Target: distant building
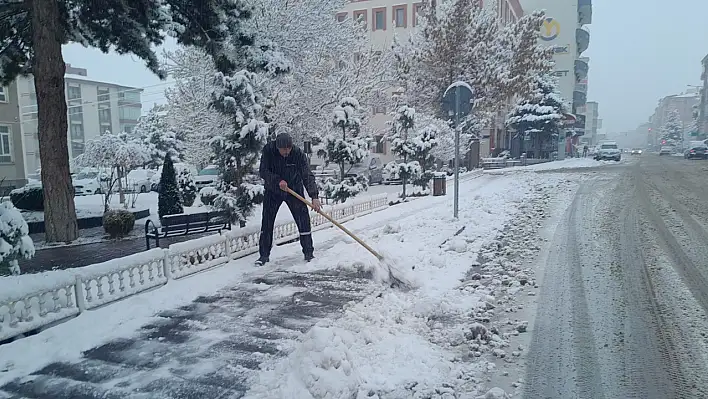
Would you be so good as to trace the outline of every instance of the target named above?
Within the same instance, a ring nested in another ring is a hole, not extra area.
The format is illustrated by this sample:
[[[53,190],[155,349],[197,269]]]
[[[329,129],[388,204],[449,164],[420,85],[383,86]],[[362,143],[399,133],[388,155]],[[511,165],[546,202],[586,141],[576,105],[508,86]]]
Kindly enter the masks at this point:
[[[68,125],[69,154],[71,159],[83,153],[85,142],[108,131],[115,132],[131,132],[137,124],[142,112],[141,89],[112,83],[98,81],[88,78],[86,69],[73,67],[68,63],[65,78],[68,113]],[[40,168],[36,95],[33,76],[17,78],[17,89],[19,98],[21,126],[23,142],[22,142],[25,175],[33,174]]]
[[[22,135],[20,121],[19,100],[16,82],[12,82],[9,86],[4,87],[0,86],[0,195],[6,195],[11,189],[23,186],[26,182],[26,176],[24,167],[23,156]]]
[[[654,113],[650,118],[652,132],[656,133],[657,139],[661,137],[661,130],[665,123],[668,115],[671,111],[676,110],[679,112],[681,120],[685,128],[689,127],[693,121],[694,105],[698,104],[700,100],[699,94],[696,90],[690,91],[686,93],[677,95],[666,96],[659,101]]]

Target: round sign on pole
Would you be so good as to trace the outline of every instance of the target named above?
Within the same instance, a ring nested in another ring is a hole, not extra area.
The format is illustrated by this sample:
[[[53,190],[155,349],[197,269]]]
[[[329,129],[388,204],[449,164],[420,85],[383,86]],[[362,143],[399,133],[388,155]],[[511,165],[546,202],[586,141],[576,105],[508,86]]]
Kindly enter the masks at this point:
[[[455,160],[454,185],[455,189],[454,196],[454,217],[458,219],[459,201],[459,180],[460,158],[460,133],[459,129],[461,117],[467,115],[472,111],[473,99],[473,89],[466,82],[458,81],[450,85],[444,93],[442,102],[443,110],[450,115],[454,115],[455,127]]]

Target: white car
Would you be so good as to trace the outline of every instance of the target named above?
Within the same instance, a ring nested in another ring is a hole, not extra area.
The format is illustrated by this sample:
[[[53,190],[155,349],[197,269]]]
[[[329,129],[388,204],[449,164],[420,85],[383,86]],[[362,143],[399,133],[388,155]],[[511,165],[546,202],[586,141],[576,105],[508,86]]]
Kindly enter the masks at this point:
[[[604,142],[599,145],[597,153],[595,155],[595,160],[604,160],[611,159],[616,161],[620,161],[622,153],[618,147],[617,143],[613,142]]]
[[[200,171],[197,175],[193,177],[196,187],[200,190],[205,187],[215,187],[217,184],[220,178],[218,166],[214,165],[210,165]]]
[[[152,186],[151,178],[157,173],[153,170],[145,169],[137,169],[129,172],[125,179],[126,183],[126,190],[134,192],[146,193],[150,191]]]
[[[673,146],[661,146],[659,153],[659,155],[670,155],[674,153],[675,151],[675,150]]]
[[[90,169],[79,172],[72,180],[73,185],[74,187],[75,195],[79,196],[84,195],[103,194],[107,189],[107,182],[108,176],[99,170]]]

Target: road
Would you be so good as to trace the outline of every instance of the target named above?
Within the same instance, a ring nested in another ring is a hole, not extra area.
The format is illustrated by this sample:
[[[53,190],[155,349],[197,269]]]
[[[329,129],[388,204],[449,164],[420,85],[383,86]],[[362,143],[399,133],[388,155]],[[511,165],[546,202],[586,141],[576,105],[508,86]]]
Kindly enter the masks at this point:
[[[551,248],[542,256],[541,286],[530,345],[526,360],[526,374],[523,394],[524,398],[581,398],[604,399],[627,398],[658,399],[681,398],[708,398],[708,161],[690,161],[679,158],[645,154],[636,161],[583,171],[586,175],[572,201],[554,232]]]

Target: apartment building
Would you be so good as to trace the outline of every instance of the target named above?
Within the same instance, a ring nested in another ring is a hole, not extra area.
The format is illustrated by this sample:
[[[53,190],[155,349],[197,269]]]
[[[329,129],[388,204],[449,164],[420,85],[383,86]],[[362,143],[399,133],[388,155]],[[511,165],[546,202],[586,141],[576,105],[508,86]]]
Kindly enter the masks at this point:
[[[700,102],[698,110],[699,132],[698,132],[700,137],[704,137],[708,136],[708,55],[702,59],[701,66],[702,66],[701,71],[702,89],[700,93]]]
[[[348,18],[355,19],[361,18],[366,22],[371,43],[374,47],[384,49],[390,48],[396,35],[405,40],[418,24],[418,19],[423,3],[418,0],[356,0],[350,2],[335,17],[341,22]],[[370,121],[376,132],[375,140],[377,144],[372,148],[372,152],[377,153],[386,163],[395,157],[390,152],[390,146],[382,138],[388,128],[387,122],[391,117],[387,114],[390,110],[380,109],[375,112]],[[498,17],[501,23],[512,23],[518,20],[524,13],[518,0],[478,0],[483,7],[496,7]],[[491,127],[480,144],[482,155],[489,153],[490,147],[493,143],[495,134],[501,136],[504,132],[503,117],[507,112],[500,111],[499,118],[495,121],[495,125]],[[429,0],[431,5],[435,6],[437,2],[442,0]]]
[[[650,117],[651,129],[658,134],[658,139],[661,135],[661,130],[665,123],[668,115],[671,111],[676,110],[679,112],[681,120],[685,128],[691,126],[693,119],[694,105],[698,104],[700,100],[700,93],[694,90],[690,90],[683,94],[667,96],[661,99],[658,104],[653,115]],[[652,143],[656,145],[659,143]]]
[[[20,121],[19,100],[16,82],[12,82],[9,86],[4,87],[0,86],[0,195],[7,195],[12,189],[23,186],[26,182],[26,176],[24,168],[23,157],[22,137]]]
[[[68,63],[65,78],[66,99],[68,108],[68,143],[70,157],[74,158],[83,153],[86,142],[108,131],[115,132],[131,132],[137,124],[142,112],[141,89],[113,83],[99,81],[89,78],[86,69],[73,67]],[[33,174],[40,167],[36,93],[32,76],[18,78],[17,83],[19,97],[24,167],[26,175]]]

